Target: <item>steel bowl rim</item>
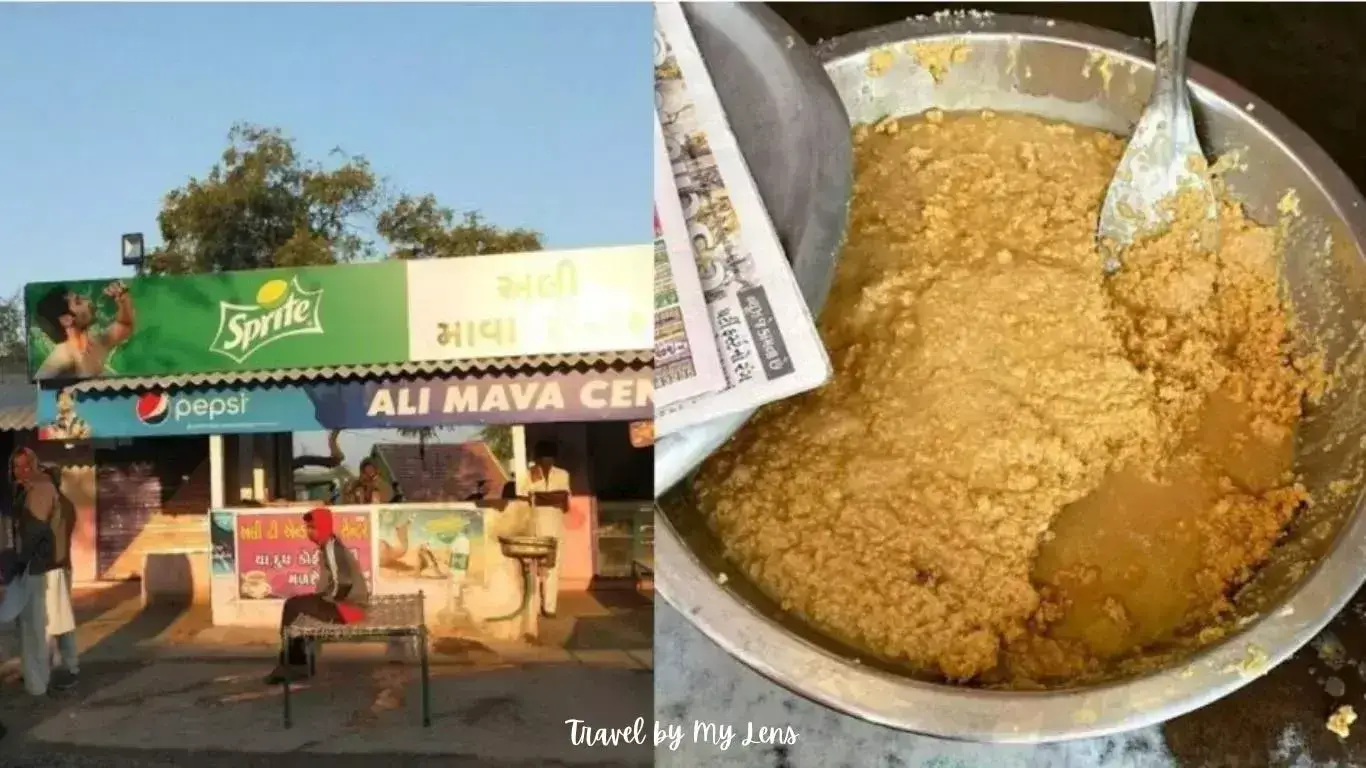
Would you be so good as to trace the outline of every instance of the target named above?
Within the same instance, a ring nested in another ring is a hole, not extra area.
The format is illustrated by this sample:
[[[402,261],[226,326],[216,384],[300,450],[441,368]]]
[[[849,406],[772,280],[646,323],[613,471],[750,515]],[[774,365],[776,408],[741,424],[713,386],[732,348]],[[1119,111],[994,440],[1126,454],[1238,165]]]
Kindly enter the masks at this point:
[[[953,740],[1004,743],[1038,743],[1098,737],[1157,724],[1202,707],[1239,689],[1301,649],[1337,615],[1366,580],[1366,573],[1351,561],[1366,552],[1366,499],[1360,498],[1329,550],[1282,603],[1232,636],[1163,671],[1089,688],[1035,692],[982,690],[930,683],[862,666],[803,639],[760,612],[710,575],[661,512],[663,535],[655,540],[665,566],[656,576],[656,589],[692,624],[735,659],[787,690],[853,717],[897,729]],[[816,53],[825,65],[887,44],[940,37],[1015,36],[1058,44],[1083,46],[1138,60],[1151,68],[1151,45],[1119,33],[1082,24],[1015,15],[979,15],[967,22],[955,16],[911,19],[845,35],[816,46]],[[1193,61],[1188,76],[1199,94],[1237,108],[1258,127],[1307,173],[1351,232],[1359,259],[1366,239],[1366,216],[1359,191],[1327,153],[1306,133],[1270,105],[1231,80]],[[1002,710],[996,726],[987,729],[962,723],[980,719],[980,703]],[[1045,709],[1045,716],[1020,718],[1031,729],[1011,728],[1007,712],[1020,706],[1031,714]],[[1264,649],[1266,662],[1258,669],[1240,672],[1251,648]],[[873,700],[880,694],[892,699],[890,704]],[[1135,702],[1158,700],[1154,707]]]

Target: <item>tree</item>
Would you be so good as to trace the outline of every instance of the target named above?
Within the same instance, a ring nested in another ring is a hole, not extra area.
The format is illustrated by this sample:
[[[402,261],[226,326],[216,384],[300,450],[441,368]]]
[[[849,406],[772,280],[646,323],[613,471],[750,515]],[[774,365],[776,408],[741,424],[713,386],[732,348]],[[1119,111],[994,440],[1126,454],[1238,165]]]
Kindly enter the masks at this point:
[[[23,302],[22,293],[17,293],[9,299],[0,299],[0,368],[9,367],[4,364],[23,364],[26,360],[26,350]]]
[[[204,178],[194,178],[166,195],[158,220],[163,243],[149,253],[143,271],[152,274],[180,274],[291,266],[327,265],[384,257],[400,259],[441,258],[541,250],[541,234],[526,228],[504,229],[486,221],[476,210],[458,215],[431,194],[389,193],[366,159],[334,147],[326,164],[301,157],[293,141],[279,129],[239,123],[228,134],[228,146]],[[512,459],[511,429],[506,427],[487,427],[481,436],[501,459]],[[424,445],[434,434],[432,427],[399,430]]]
[[[277,129],[238,123],[228,133],[229,146],[204,178],[195,178],[167,194],[158,218],[163,244],[148,254],[146,271],[154,273],[196,273],[269,267],[331,264],[372,255],[371,244],[359,228],[365,214],[374,212],[380,198],[379,183],[365,159],[333,150],[341,162],[331,168],[299,157],[292,140]]]
[[[512,429],[510,425],[498,425],[488,425],[483,427],[478,438],[487,445],[494,456],[504,462],[511,462],[514,458],[514,450]]]
[[[378,216],[377,230],[391,245],[393,258],[405,259],[526,252],[542,248],[539,233],[525,229],[501,229],[484,221],[478,212],[466,212],[457,223],[453,210],[439,205],[431,194],[418,197],[403,195]]]
[[[504,229],[484,221],[476,211],[457,215],[430,195],[390,194],[364,157],[333,149],[326,164],[302,157],[289,137],[277,128],[238,123],[229,131],[227,148],[203,178],[194,178],[166,195],[158,220],[163,244],[149,252],[144,272],[181,274],[273,267],[337,264],[380,257],[407,258],[449,257],[540,249],[540,234],[527,228]]]

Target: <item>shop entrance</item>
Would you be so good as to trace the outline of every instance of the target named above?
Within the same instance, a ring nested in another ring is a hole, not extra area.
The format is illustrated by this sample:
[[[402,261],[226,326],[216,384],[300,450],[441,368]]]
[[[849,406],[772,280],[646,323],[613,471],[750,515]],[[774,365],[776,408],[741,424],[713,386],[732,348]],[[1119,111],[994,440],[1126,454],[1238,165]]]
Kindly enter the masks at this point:
[[[208,450],[206,438],[159,438],[155,439],[111,441],[96,448],[96,571],[98,579],[117,580],[140,577],[146,553],[150,551],[166,551],[184,547],[184,542],[204,539],[210,500]]]

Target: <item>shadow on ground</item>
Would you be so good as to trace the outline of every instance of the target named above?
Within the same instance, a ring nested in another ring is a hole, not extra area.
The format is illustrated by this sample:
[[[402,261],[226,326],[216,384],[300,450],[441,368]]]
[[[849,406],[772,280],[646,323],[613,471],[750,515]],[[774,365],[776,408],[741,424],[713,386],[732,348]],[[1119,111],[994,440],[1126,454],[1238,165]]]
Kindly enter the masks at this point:
[[[212,622],[204,606],[140,606],[138,583],[129,583],[76,594],[75,603],[83,645],[81,681],[76,689],[35,699],[24,692],[16,659],[0,666],[0,706],[0,719],[10,728],[0,765],[187,765],[192,746],[195,765],[289,765],[278,758],[231,753],[247,733],[253,750],[279,752],[315,749],[397,755],[441,753],[443,764],[500,766],[582,764],[587,757],[558,737],[566,718],[601,720],[604,727],[620,727],[649,712],[653,691],[650,669],[628,650],[650,649],[654,605],[634,594],[567,594],[558,618],[545,621],[549,648],[608,652],[575,662],[575,654],[541,656],[531,665],[512,663],[476,637],[433,638],[432,729],[418,727],[419,677],[415,666],[325,655],[316,678],[296,688],[296,729],[284,731],[280,690],[261,684],[265,667],[257,652],[228,656],[198,640]],[[613,751],[596,755],[591,764],[627,765],[643,756]]]
[[[83,640],[89,644],[82,653],[81,675],[77,687],[68,691],[49,691],[47,696],[33,697],[25,690],[12,626],[0,627],[0,722],[4,722],[10,733],[1,748],[6,756],[3,765],[18,765],[10,761],[29,730],[95,691],[116,684],[144,667],[146,662],[101,660],[101,657],[125,656],[128,649],[162,636],[187,613],[187,606],[159,606],[146,610],[140,608],[140,584],[134,580],[94,589],[80,589],[73,596],[73,607]]]
[[[624,650],[650,650],[653,645],[653,630],[654,610],[652,598],[633,590],[617,589],[605,589],[561,595],[558,618],[542,620],[539,645],[558,647],[573,651]]]
[[[594,617],[584,617],[576,620],[571,633],[562,641],[562,647],[572,651],[605,650],[650,650],[653,645],[652,633],[633,626],[615,617],[598,618]]]
[[[94,691],[119,683],[142,669],[145,664],[138,662],[94,663],[85,665],[81,671],[81,678],[73,690],[58,692],[54,691],[43,697],[30,696],[25,690],[17,666],[6,665],[0,675],[0,721],[9,729],[9,734],[0,746],[0,753],[5,756],[0,765],[11,766],[11,756],[23,753],[29,732],[48,719],[56,716],[66,707],[75,705]]]
[[[432,669],[430,728],[420,727],[421,678],[414,666],[367,663],[330,663],[320,667],[318,677],[298,685],[294,692],[294,729],[283,728],[281,689],[262,684],[259,666],[244,661],[204,662],[169,660],[129,666],[93,664],[78,690],[35,702],[6,690],[0,698],[0,715],[15,731],[4,745],[3,765],[118,765],[122,756],[182,765],[298,765],[300,752],[324,753],[330,763],[335,755],[360,753],[371,756],[442,755],[443,765],[649,765],[652,753],[649,745],[571,746],[565,719],[579,718],[608,727],[622,727],[649,713],[654,691],[648,669],[589,666],[574,663],[476,669],[448,665]],[[241,750],[237,762],[214,763],[213,753]],[[253,754],[292,755],[293,763]],[[91,762],[67,762],[71,755],[91,758]],[[16,757],[37,762],[16,763]]]
[[[141,605],[141,585],[135,580],[79,590],[72,596],[83,650],[82,661],[117,661],[146,657],[154,653],[157,646],[185,642],[211,626],[211,613],[204,605],[196,609],[187,603],[161,602],[145,607]]]

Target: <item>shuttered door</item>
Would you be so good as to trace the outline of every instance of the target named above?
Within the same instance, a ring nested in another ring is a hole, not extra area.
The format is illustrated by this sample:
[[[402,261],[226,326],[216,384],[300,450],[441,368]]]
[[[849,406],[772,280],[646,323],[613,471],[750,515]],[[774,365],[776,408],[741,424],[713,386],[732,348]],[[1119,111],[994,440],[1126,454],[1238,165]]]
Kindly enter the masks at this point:
[[[210,496],[207,438],[159,438],[133,441],[96,452],[97,490],[96,494],[97,570],[99,578],[115,580],[140,577],[146,552],[179,551],[208,547],[207,514]]]

